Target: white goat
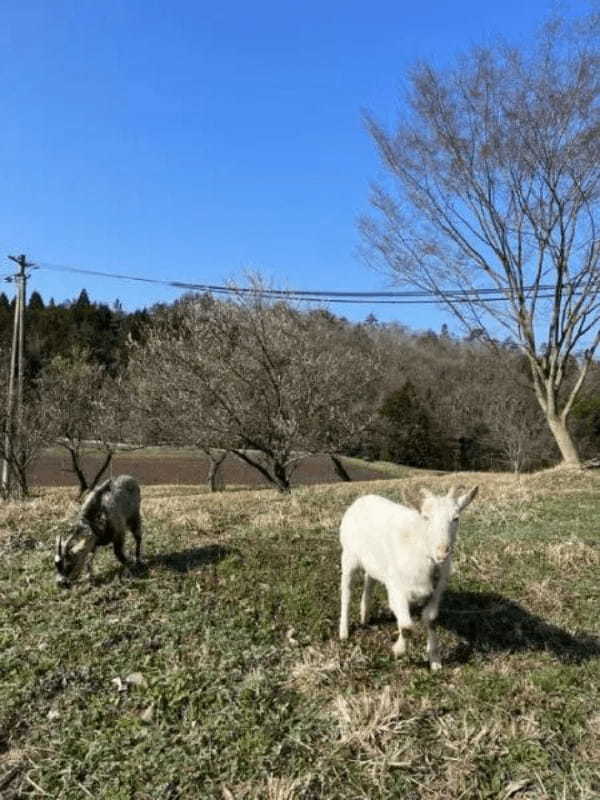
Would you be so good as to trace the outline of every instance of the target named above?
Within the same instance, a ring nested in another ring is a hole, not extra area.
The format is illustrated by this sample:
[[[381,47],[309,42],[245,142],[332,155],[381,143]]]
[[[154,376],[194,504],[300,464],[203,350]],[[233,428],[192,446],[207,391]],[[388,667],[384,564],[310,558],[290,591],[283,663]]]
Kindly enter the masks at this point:
[[[427,630],[427,655],[432,670],[441,669],[438,639],[433,624],[437,617],[442,594],[446,587],[449,577],[453,547],[458,527],[459,515],[474,499],[478,491],[477,485],[470,492],[456,497],[456,490],[451,488],[446,496],[436,496],[424,489],[420,490],[424,496],[421,511],[398,504],[379,496],[369,495],[359,498],[346,510],[340,526],[341,555],[341,598],[340,639],[347,639],[349,632],[349,609],[352,574],[359,568],[364,569],[364,583],[360,611],[361,624],[365,624],[368,618],[371,593],[374,579],[386,586],[390,606],[397,620],[399,636],[392,649],[395,656],[404,654],[406,646],[402,630],[412,628],[410,605],[428,600],[421,615]]]

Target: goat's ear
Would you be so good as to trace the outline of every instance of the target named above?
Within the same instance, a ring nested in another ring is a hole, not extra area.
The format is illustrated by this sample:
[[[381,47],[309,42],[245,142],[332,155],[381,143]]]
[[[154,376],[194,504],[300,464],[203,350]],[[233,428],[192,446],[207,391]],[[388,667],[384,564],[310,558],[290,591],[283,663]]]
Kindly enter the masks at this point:
[[[413,490],[406,491],[405,489],[402,489],[401,494],[404,505],[415,510],[419,510],[420,505],[419,500],[414,494]]]
[[[103,493],[110,489],[111,483],[111,479],[108,479],[98,486],[91,490],[83,502],[80,509],[80,516],[93,515],[97,513],[99,509]]]
[[[420,488],[420,492],[422,496],[422,501],[420,505],[420,513],[423,514],[427,507],[429,501],[431,500],[436,496],[426,488]]]
[[[458,505],[458,510],[461,511],[465,509],[473,500],[477,496],[479,488],[480,487],[476,486],[469,492],[459,497],[457,501]]]

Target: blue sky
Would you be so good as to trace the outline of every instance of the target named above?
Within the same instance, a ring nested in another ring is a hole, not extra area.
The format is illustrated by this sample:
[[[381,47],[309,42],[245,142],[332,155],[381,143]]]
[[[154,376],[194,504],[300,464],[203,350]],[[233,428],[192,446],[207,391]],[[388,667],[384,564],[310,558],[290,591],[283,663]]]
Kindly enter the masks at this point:
[[[368,211],[369,182],[381,175],[378,160],[360,119],[363,107],[391,124],[397,113],[407,67],[420,57],[447,64],[463,49],[501,36],[523,42],[550,12],[585,13],[588,3],[559,4],[538,0],[485,3],[474,0],[443,2],[266,1],[209,3],[187,0],[5,0],[0,35],[2,106],[0,165],[5,187],[0,200],[0,254],[23,254],[40,263],[195,282],[221,283],[257,269],[279,288],[377,290],[389,288],[389,279],[368,269],[358,256],[357,216]],[[128,310],[177,297],[177,290],[39,269],[33,273],[30,288],[59,302],[76,296],[84,285],[93,299],[111,302],[118,297]],[[358,320],[372,311],[382,320],[395,319],[414,328],[438,327],[445,318],[427,306],[331,306],[332,310]],[[0,276],[11,272],[12,262],[0,260]]]

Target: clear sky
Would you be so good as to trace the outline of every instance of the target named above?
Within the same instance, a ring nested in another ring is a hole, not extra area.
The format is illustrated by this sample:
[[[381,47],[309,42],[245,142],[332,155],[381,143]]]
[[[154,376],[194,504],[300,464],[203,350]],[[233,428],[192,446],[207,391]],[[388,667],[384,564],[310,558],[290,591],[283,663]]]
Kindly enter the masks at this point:
[[[280,288],[374,290],[389,289],[389,279],[368,269],[358,256],[357,217],[368,211],[369,182],[381,174],[377,156],[360,120],[363,107],[390,124],[395,117],[407,67],[420,57],[446,64],[463,49],[501,36],[523,42],[549,13],[582,14],[588,9],[588,2],[555,3],[544,0],[469,0],[408,2],[385,0],[224,1],[180,0],[4,0],[0,30],[1,107],[0,164],[4,187],[0,200],[0,276],[11,272],[14,265],[3,256],[22,253],[39,263],[194,282],[221,283],[257,269]],[[43,270],[34,271],[29,287],[58,302],[75,297],[84,286],[93,299],[111,303],[118,297],[128,310],[177,297],[174,289]],[[382,320],[395,319],[414,328],[439,327],[444,318],[425,306],[331,306],[332,310],[358,320],[372,311]]]

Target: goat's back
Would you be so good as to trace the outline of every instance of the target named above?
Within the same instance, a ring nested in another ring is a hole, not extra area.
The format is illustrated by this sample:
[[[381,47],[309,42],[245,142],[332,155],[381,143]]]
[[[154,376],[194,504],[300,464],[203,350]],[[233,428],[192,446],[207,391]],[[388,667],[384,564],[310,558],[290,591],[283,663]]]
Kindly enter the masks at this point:
[[[117,514],[126,518],[129,518],[139,512],[141,499],[140,487],[136,479],[129,475],[120,475],[110,481],[109,485],[102,495],[102,505],[105,511],[110,515]]]
[[[377,495],[367,495],[357,499],[345,512],[340,527],[340,539],[343,549],[353,555],[364,569],[374,578],[384,581],[390,569],[396,570],[405,567],[410,568],[410,563],[422,540],[422,520],[418,511],[399,504]]]

